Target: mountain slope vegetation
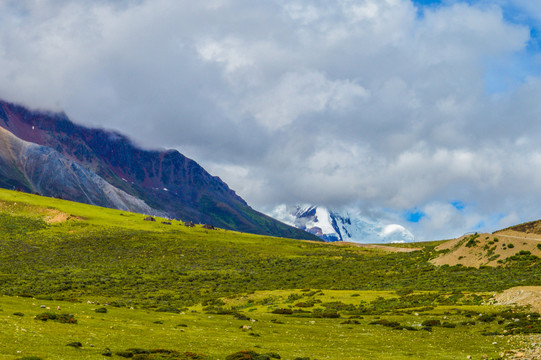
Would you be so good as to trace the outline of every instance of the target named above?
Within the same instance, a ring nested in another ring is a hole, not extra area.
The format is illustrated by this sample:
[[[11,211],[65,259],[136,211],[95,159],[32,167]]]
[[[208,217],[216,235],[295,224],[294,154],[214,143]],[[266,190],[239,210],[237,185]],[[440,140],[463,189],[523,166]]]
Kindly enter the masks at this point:
[[[440,255],[432,244],[421,251],[399,253],[344,244],[337,246],[328,243],[307,242],[239,233],[220,229],[210,231],[200,226],[188,227],[181,222],[158,218],[154,221],[145,221],[142,215],[3,190],[0,193],[0,227],[2,242],[0,249],[0,291],[7,295],[29,294],[63,297],[100,296],[157,307],[164,302],[172,306],[188,305],[222,296],[248,291],[302,288],[307,287],[352,290],[395,290],[406,288],[430,290],[495,291],[521,285],[536,285],[541,282],[538,258],[528,258],[529,262],[509,261],[508,266],[475,268],[460,266],[434,266],[429,260]],[[65,221],[51,222],[49,217],[57,217],[64,213]]]

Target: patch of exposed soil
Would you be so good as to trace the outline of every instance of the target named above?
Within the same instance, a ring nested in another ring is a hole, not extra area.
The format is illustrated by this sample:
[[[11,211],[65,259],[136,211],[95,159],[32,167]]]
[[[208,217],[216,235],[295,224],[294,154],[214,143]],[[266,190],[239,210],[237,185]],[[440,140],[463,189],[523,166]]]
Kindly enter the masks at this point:
[[[385,245],[369,244],[364,244],[349,242],[337,242],[336,244],[340,243],[343,244],[351,245],[359,247],[367,248],[371,248],[378,249],[390,252],[396,252],[394,253],[401,252],[406,253],[423,250],[421,249],[423,248],[405,248],[389,246]]]
[[[496,304],[503,305],[510,305],[515,304],[521,306],[526,306],[530,305],[534,311],[541,312],[541,286],[525,286],[523,287],[513,287],[495,295],[494,298],[497,301]]]
[[[48,223],[48,224],[52,224],[61,223],[70,220],[85,220],[83,218],[68,214],[55,209],[47,209],[46,208],[45,213],[44,221]]]

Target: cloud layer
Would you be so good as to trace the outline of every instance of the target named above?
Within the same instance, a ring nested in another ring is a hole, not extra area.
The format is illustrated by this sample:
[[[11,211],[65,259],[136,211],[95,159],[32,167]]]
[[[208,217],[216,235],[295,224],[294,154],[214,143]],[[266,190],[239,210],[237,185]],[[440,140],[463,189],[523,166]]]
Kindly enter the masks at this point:
[[[313,203],[329,206],[358,206],[367,213],[403,223],[420,239],[452,237],[473,229],[492,230],[520,221],[541,218],[537,204],[541,194],[541,117],[539,59],[534,31],[541,20],[541,6],[522,0],[462,2],[453,0],[426,6],[406,0],[272,1],[218,0],[195,2],[168,0],[137,1],[11,0],[0,2],[0,97],[38,108],[64,111],[78,123],[121,130],[146,147],[176,148],[222,178],[254,207],[267,210],[278,204]],[[424,214],[417,222],[408,223],[406,213],[416,208]],[[466,204],[458,208],[452,205],[456,200]]]

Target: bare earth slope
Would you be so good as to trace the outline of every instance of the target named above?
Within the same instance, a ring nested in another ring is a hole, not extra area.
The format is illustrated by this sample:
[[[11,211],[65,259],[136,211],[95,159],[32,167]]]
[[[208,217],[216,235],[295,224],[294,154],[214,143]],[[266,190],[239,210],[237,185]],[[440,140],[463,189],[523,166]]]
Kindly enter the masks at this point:
[[[516,232],[510,233],[506,231],[505,233],[498,232],[491,234],[465,235],[459,238],[448,241],[435,248],[438,251],[443,251],[442,255],[432,260],[432,263],[436,265],[449,265],[451,266],[460,264],[464,266],[475,267],[484,266],[499,266],[503,260],[522,251],[528,251],[533,255],[541,257],[541,249],[537,247],[541,242],[541,237],[533,236],[529,234]]]
[[[531,305],[533,311],[541,312],[541,286],[525,286],[523,287],[514,287],[506,290],[501,293],[495,295],[494,299],[497,301],[497,304],[504,305],[510,305],[515,304],[520,306],[524,306]]]

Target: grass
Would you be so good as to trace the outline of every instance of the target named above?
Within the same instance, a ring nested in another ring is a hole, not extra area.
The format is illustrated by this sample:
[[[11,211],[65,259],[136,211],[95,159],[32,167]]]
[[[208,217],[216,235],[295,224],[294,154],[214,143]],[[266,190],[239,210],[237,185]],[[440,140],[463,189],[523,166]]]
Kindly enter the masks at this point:
[[[114,353],[133,348],[174,350],[186,358],[185,352],[205,354],[207,359],[221,359],[240,350],[252,350],[261,354],[276,352],[284,359],[306,358],[317,359],[450,359],[487,356],[497,358],[500,351],[513,345],[513,338],[503,335],[510,320],[498,317],[502,323],[477,321],[476,325],[458,325],[472,319],[472,312],[487,313],[497,311],[495,307],[482,305],[488,298],[482,294],[521,285],[540,285],[541,279],[539,257],[519,255],[499,267],[468,268],[463,266],[434,266],[429,261],[439,254],[434,249],[437,242],[416,244],[423,250],[406,253],[391,253],[377,249],[275,238],[221,230],[207,230],[198,225],[191,228],[178,221],[156,218],[156,222],[144,221],[141,215],[4,190],[0,190],[0,296],[0,360],[34,356],[46,359],[102,359],[106,348],[110,348],[113,358],[122,359]],[[45,312],[73,314],[76,324],[34,320],[35,316]],[[456,328],[434,326],[431,331],[417,330],[423,321],[432,318],[454,323]],[[291,315],[273,314],[275,309],[288,309]],[[383,325],[397,324],[405,331]],[[158,359],[157,354],[138,357]],[[66,346],[80,342],[82,347]],[[247,317],[257,321],[238,320]],[[108,312],[95,312],[105,307]],[[369,325],[382,320],[382,325]],[[528,325],[537,330],[537,323]]]
[[[32,298],[0,297],[0,341],[3,345],[0,355],[0,359],[13,359],[20,356],[34,356],[53,359],[103,359],[102,353],[108,348],[113,354],[131,348],[154,349],[158,348],[204,354],[209,359],[223,359],[228,355],[243,350],[253,350],[259,353],[277,353],[284,359],[307,357],[314,359],[416,359],[425,358],[448,359],[465,358],[468,354],[479,360],[484,354],[494,359],[509,346],[507,337],[501,335],[483,336],[483,332],[502,330],[506,324],[478,322],[472,326],[461,326],[457,329],[435,327],[430,331],[419,330],[415,331],[400,330],[369,324],[378,319],[385,319],[418,328],[426,319],[444,319],[457,324],[465,320],[472,320],[457,310],[481,313],[497,311],[495,306],[437,306],[433,310],[408,314],[388,313],[357,317],[355,326],[342,323],[352,316],[344,315],[336,319],[314,318],[271,314],[273,308],[291,306],[287,299],[292,294],[302,294],[301,291],[260,292],[226,300],[229,306],[243,307],[235,309],[254,320],[237,320],[233,315],[219,315],[204,313],[201,306],[196,306],[179,314],[159,313],[142,309],[114,308],[110,306],[108,313],[96,313],[97,304],[37,300]],[[397,296],[389,292],[323,291],[324,295],[314,295],[324,303],[340,301],[349,304],[369,303],[379,297],[391,298]],[[54,311],[60,306],[63,312],[73,313],[78,321],[76,325],[40,321],[32,318],[42,312],[42,304]],[[65,345],[74,342],[81,342],[81,349]],[[258,300],[273,298],[272,303],[261,304]],[[13,316],[15,312],[22,312],[25,316]],[[243,324],[251,329],[242,329]]]

